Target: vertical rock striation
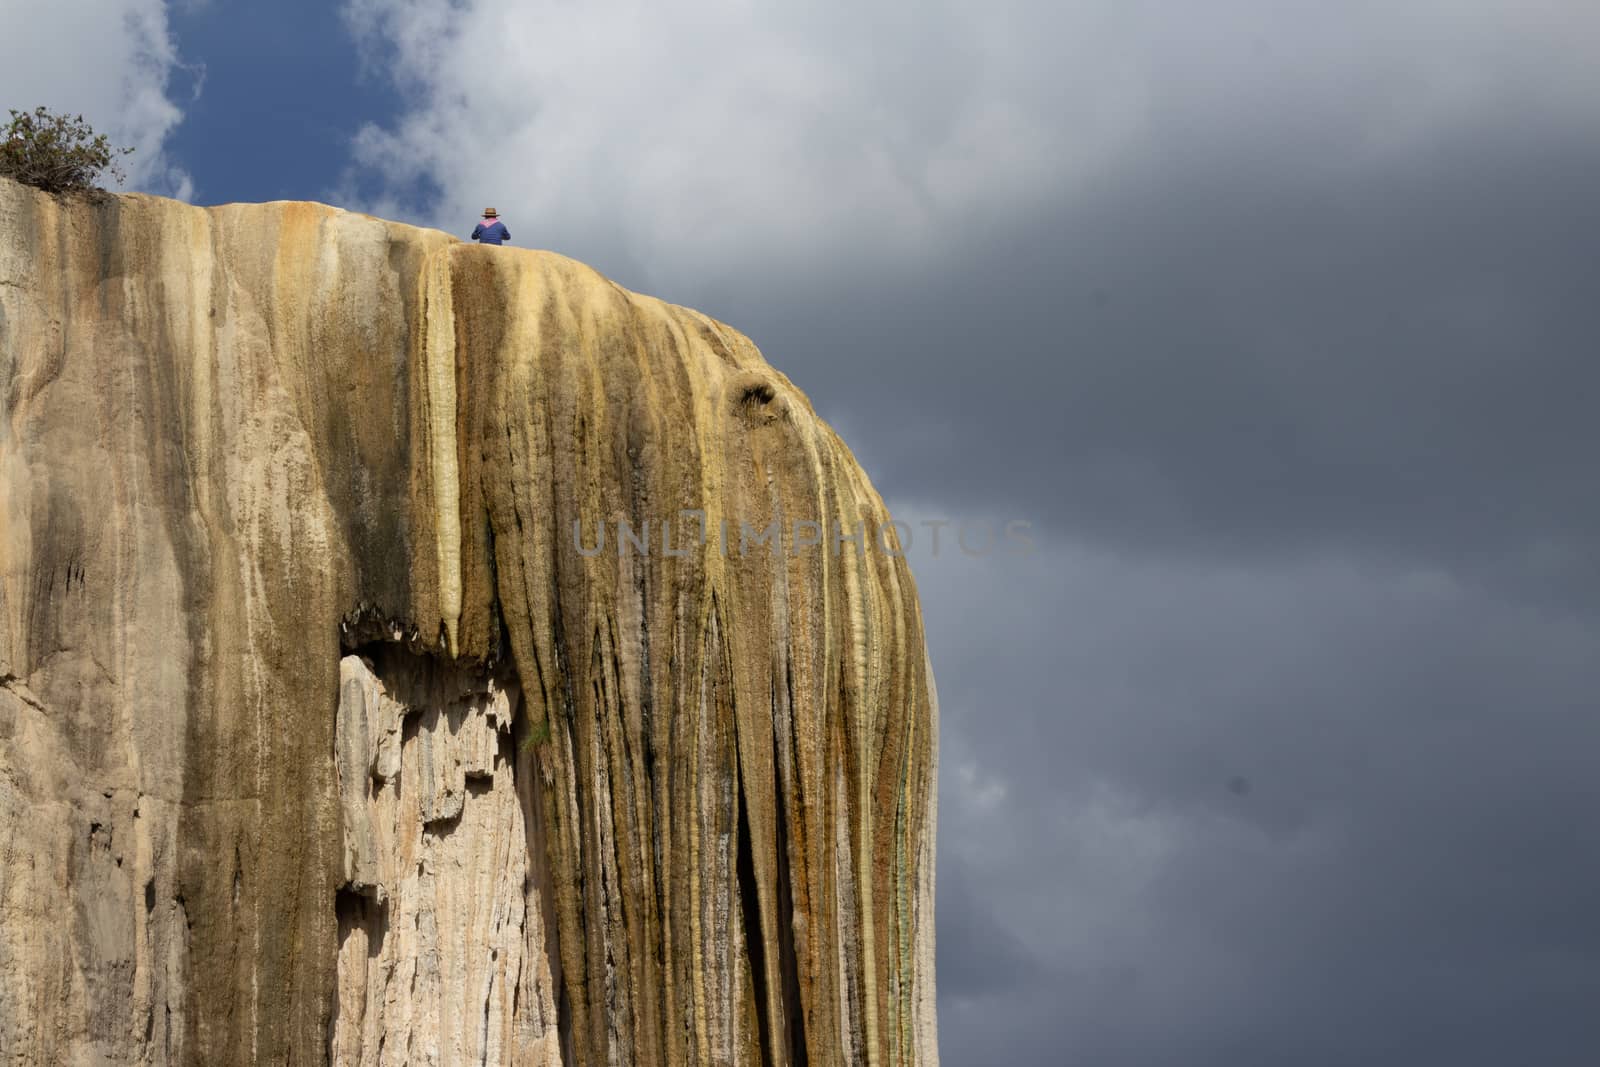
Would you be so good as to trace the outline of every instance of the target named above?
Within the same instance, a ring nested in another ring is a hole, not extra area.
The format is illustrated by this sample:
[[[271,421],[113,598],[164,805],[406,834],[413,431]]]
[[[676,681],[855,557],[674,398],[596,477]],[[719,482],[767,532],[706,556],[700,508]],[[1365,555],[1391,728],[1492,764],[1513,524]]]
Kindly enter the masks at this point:
[[[350,1065],[561,1063],[552,941],[545,935],[548,878],[530,861],[544,853],[536,790],[520,790],[511,734],[520,694],[503,675],[443,665],[390,646],[343,658],[337,725],[337,757],[344,844],[343,887],[338,898],[339,949],[332,1059]],[[535,780],[530,753],[521,769],[524,784]]]
[[[0,180],[0,1061],[11,1063],[935,1064],[932,890],[937,709],[910,572],[874,535],[889,516],[847,449],[745,337],[713,319],[623,290],[582,265],[548,253],[466,246],[445,235],[299,202],[200,209],[141,195],[65,202]]]

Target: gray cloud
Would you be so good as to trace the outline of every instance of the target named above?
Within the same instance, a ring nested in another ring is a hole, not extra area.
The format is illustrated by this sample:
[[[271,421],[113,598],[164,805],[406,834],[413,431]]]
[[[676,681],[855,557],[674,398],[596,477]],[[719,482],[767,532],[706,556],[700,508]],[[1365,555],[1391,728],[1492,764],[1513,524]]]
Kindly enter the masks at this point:
[[[1591,352],[1600,339],[1594,248],[1600,247],[1600,216],[1588,191],[1600,172],[1600,139],[1493,132],[1494,138],[1463,135],[1429,158],[1368,176],[1322,175],[1311,153],[1259,159],[1152,156],[1113,191],[977,244],[969,253],[900,279],[849,279],[811,300],[768,312],[760,292],[727,297],[772,358],[807,384],[825,410],[855,428],[851,437],[880,461],[876,477],[910,493],[949,495],[1038,516],[1128,547],[1229,554],[1357,547],[1522,571],[1528,581],[1595,580],[1584,546],[1600,529],[1588,465],[1600,442],[1588,407],[1600,380]]]
[[[1434,574],[1337,565],[1218,567],[1129,561],[1107,552],[1060,545],[1003,565],[951,560],[918,568],[930,624],[930,641],[945,700],[941,852],[955,942],[941,947],[947,1057],[953,1063],[986,1063],[981,1050],[1007,1049],[1008,1062],[1165,1064],[1410,1062],[1582,1064],[1600,1034],[1582,1003],[1600,993],[1600,927],[1589,913],[1600,860],[1588,814],[1600,800],[1591,754],[1600,742],[1592,695],[1600,684],[1600,638],[1589,625],[1517,607]]]

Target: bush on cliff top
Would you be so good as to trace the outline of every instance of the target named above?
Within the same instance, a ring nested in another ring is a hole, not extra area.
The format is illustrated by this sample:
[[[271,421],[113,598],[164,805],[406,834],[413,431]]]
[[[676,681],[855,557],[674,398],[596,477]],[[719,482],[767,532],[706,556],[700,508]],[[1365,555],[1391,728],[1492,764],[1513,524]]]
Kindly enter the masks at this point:
[[[71,118],[54,114],[41,107],[32,112],[10,111],[11,120],[0,134],[0,174],[51,193],[92,188],[102,172],[108,172],[119,184],[125,179],[117,161],[132,152],[133,148],[113,148],[106,135],[96,134],[80,115]]]

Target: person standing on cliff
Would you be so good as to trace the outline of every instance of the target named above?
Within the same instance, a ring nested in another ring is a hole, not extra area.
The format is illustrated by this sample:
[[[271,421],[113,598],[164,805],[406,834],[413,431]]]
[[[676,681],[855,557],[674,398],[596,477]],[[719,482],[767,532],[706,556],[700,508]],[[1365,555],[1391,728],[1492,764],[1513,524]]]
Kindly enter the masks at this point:
[[[484,210],[482,221],[477,225],[472,233],[471,238],[482,244],[500,245],[510,239],[509,231],[503,222],[499,221],[497,211],[491,207]]]

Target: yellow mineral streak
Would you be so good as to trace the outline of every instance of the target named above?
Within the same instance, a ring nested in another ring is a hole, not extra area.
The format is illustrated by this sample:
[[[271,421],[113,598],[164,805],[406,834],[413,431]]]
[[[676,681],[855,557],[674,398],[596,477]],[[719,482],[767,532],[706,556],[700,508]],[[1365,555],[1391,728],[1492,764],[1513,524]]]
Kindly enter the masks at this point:
[[[457,654],[457,629],[462,609],[460,501],[456,432],[457,418],[457,360],[449,249],[428,257],[423,297],[426,370],[424,401],[427,412],[427,452],[431,468],[437,553],[439,611],[449,653]]]
[[[745,336],[703,314],[624,290],[584,265],[548,252],[469,246],[447,235],[305,203],[198,208],[140,195],[64,202],[0,180],[0,899],[0,1058],[23,1067],[68,1062],[323,1064],[331,1034],[350,1063],[399,1062],[412,1049],[451,1040],[491,1063],[918,1067],[937,1063],[932,902],[938,709],[911,572],[873,540],[886,509],[844,444]],[[378,694],[388,678],[504,679],[521,704],[458,733],[447,695],[421,693],[381,729],[339,702],[343,670]],[[470,879],[426,871],[447,896],[431,904],[384,855],[487,857],[522,840],[480,902],[460,897]],[[438,989],[383,971],[391,957],[432,976],[469,975],[494,952],[485,975],[528,959],[522,994],[451,979]],[[428,916],[495,916],[461,945],[421,921]],[[779,544],[741,551],[741,531],[777,523]],[[796,547],[796,523],[821,528],[821,544]],[[623,522],[648,539],[647,551],[619,544]],[[404,935],[384,925],[403,912],[421,925]],[[865,521],[867,544],[834,541]],[[463,1038],[462,1018],[495,1020]]]

